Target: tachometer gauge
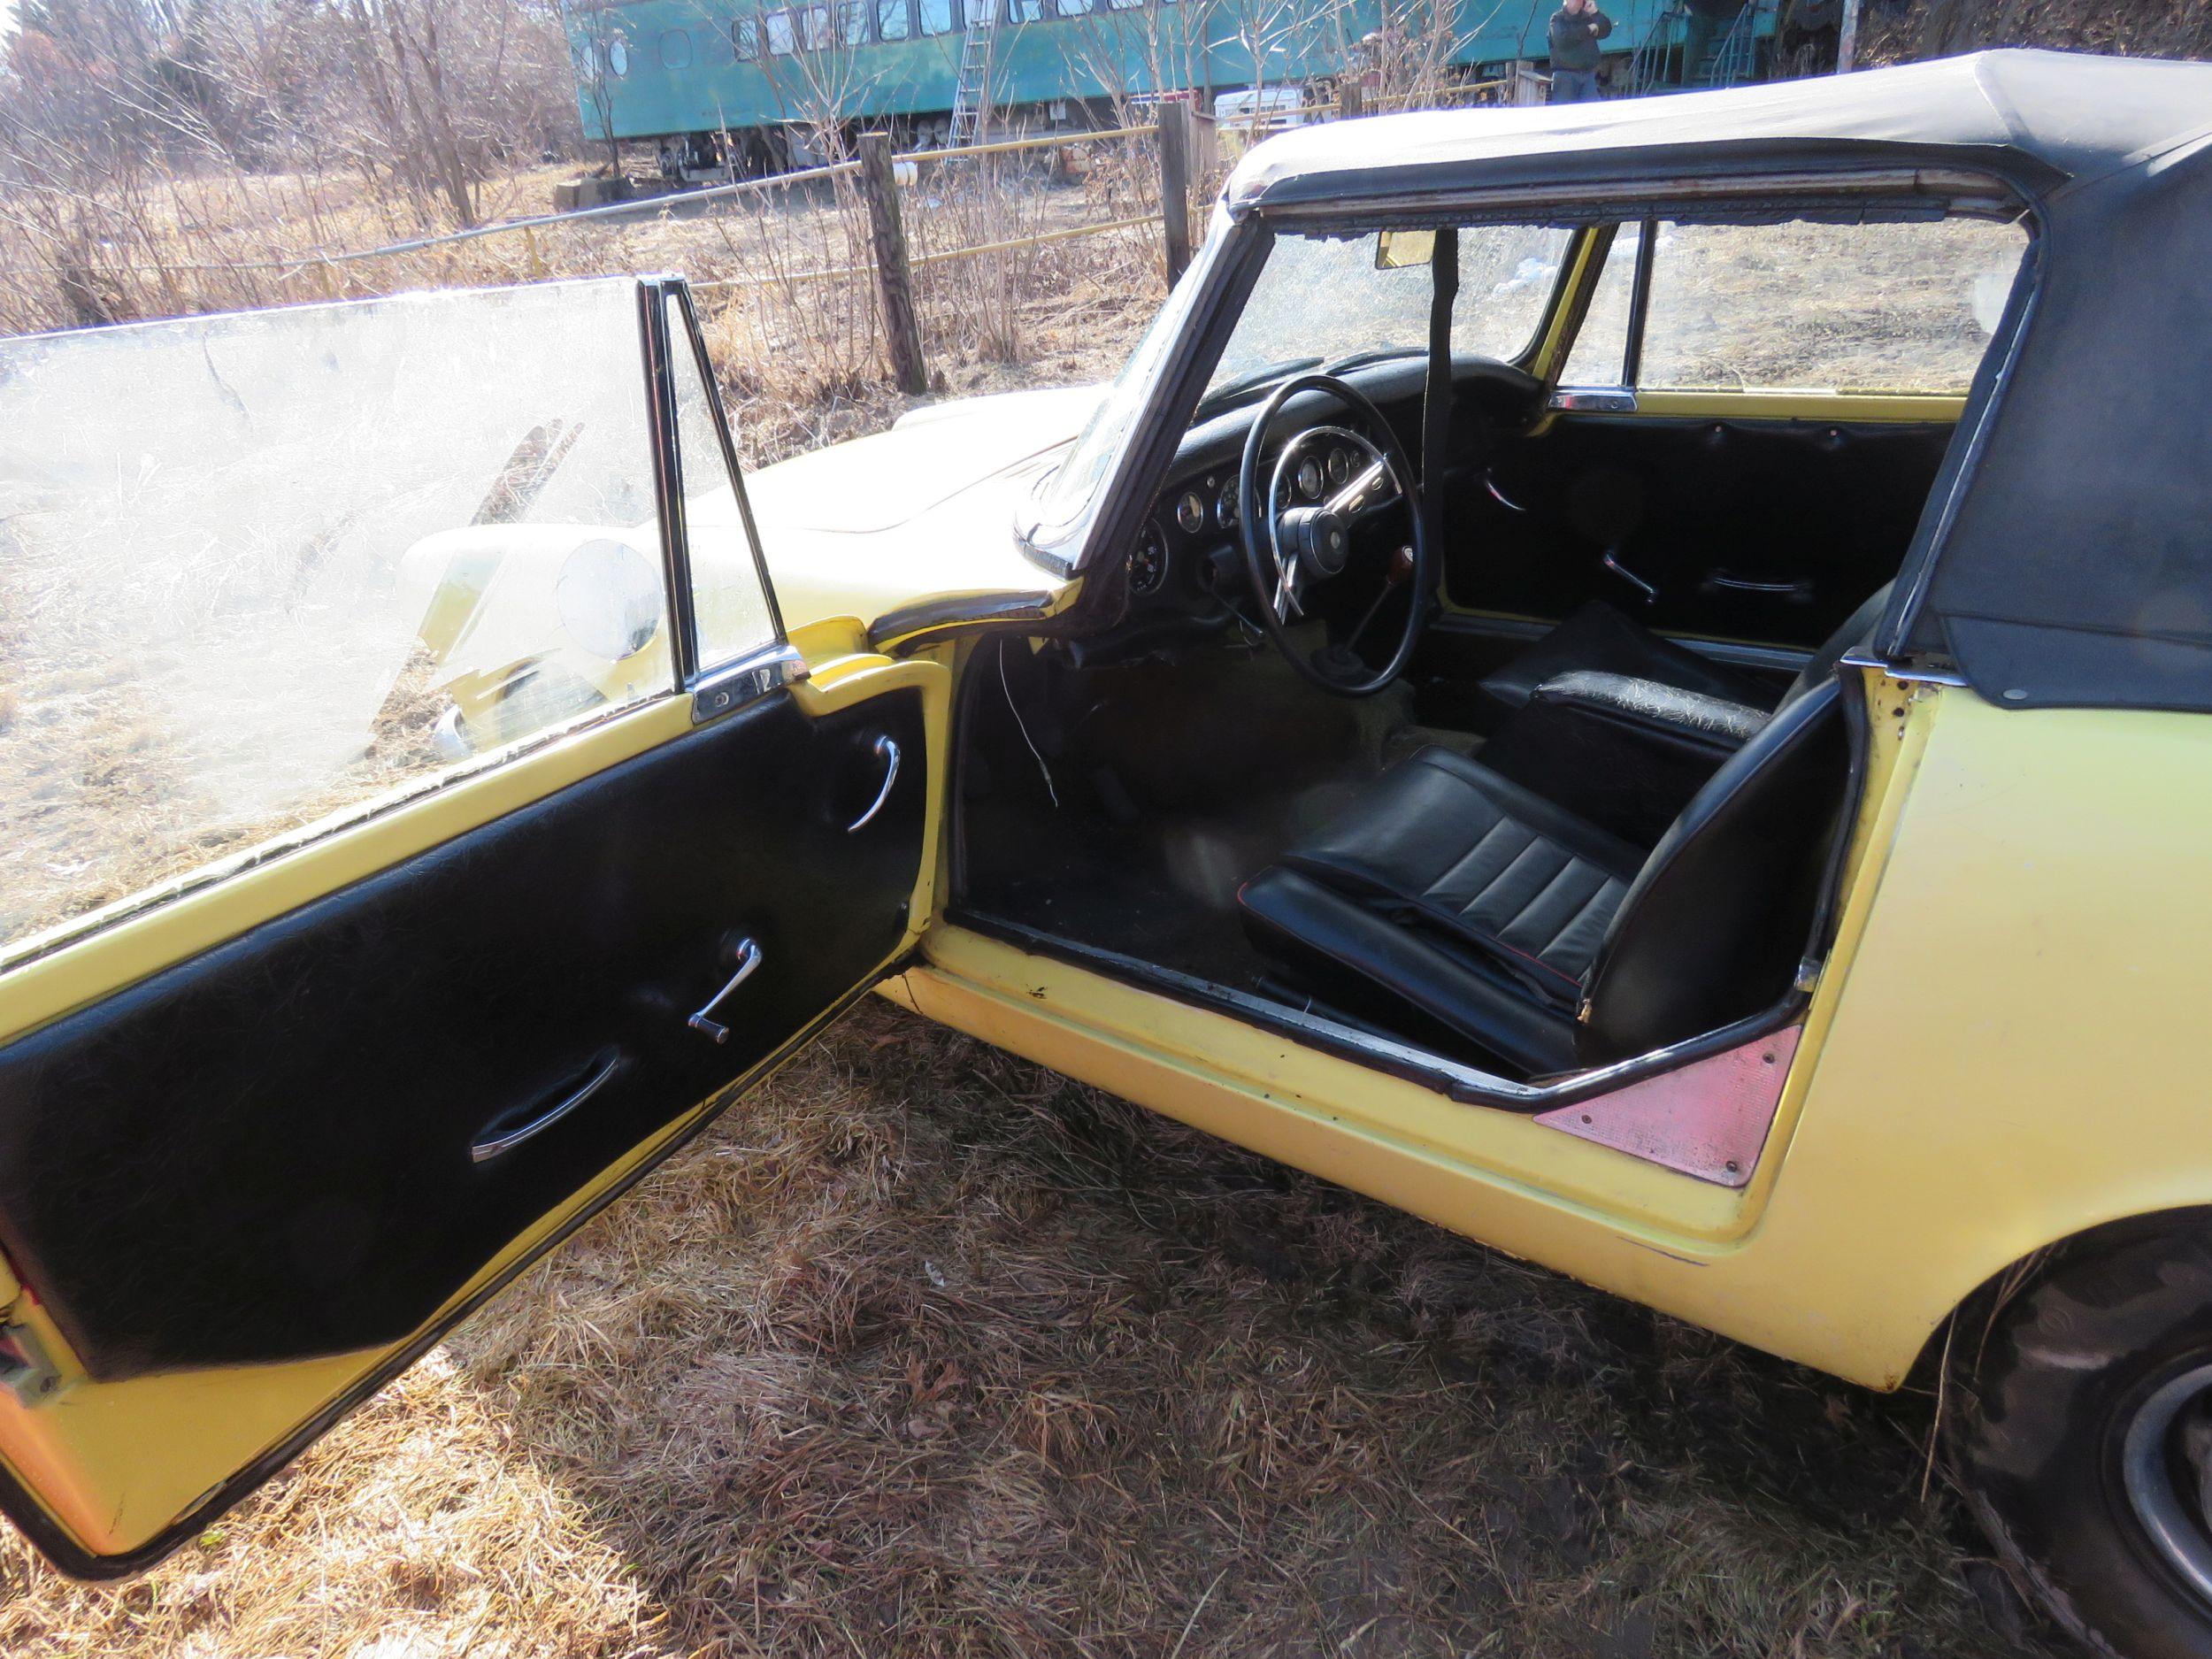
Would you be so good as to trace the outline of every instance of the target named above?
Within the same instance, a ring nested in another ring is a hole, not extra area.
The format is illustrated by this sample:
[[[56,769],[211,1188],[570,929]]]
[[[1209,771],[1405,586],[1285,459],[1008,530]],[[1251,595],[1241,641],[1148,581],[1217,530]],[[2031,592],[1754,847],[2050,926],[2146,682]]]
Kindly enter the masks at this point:
[[[1165,581],[1168,567],[1168,555],[1164,534],[1157,524],[1148,520],[1135,548],[1128,558],[1128,588],[1133,595],[1143,595],[1157,592]]]
[[[1205,529],[1207,514],[1205,504],[1194,490],[1186,493],[1179,500],[1176,508],[1176,521],[1186,534],[1195,535]]]
[[[1348,476],[1351,465],[1350,454],[1345,448],[1333,448],[1328,456],[1326,465],[1327,479],[1332,486],[1341,486]]]
[[[1239,481],[1233,480],[1221,488],[1217,505],[1217,523],[1221,531],[1233,531],[1239,523]]]
[[[1320,462],[1311,457],[1301,462],[1296,475],[1296,484],[1300,494],[1309,501],[1318,501],[1323,491],[1323,469]]]

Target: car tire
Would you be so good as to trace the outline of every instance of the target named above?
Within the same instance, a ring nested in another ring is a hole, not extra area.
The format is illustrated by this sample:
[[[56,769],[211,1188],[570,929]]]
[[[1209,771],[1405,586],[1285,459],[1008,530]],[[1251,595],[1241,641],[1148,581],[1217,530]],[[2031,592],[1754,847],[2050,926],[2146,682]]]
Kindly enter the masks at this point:
[[[2005,1561],[2051,1617],[2095,1652],[2124,1659],[2202,1659],[2212,1653],[2212,1228],[2199,1221],[2188,1227],[2075,1248],[1983,1327],[1967,1315],[1955,1346],[1976,1340],[1981,1357],[1966,1381],[1970,1398],[1953,1443],[1972,1508]]]

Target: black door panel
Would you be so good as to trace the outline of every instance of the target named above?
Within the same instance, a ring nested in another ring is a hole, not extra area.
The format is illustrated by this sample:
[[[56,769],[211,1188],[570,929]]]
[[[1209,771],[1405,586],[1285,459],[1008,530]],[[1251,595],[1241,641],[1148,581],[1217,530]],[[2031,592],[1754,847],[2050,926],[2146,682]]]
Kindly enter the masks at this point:
[[[813,722],[785,692],[292,913],[0,1048],[0,1241],[95,1378],[301,1357],[386,1344],[410,1334],[510,1241],[647,1136],[807,1027],[897,947],[918,869],[926,775],[921,695],[907,690]],[[721,1043],[686,1023],[731,977],[743,940],[757,945],[761,965],[712,1015],[729,1034]],[[887,736],[904,757],[896,787],[864,829],[845,828],[872,802],[887,765]],[[541,1130],[486,1156],[477,1150],[559,1112]]]
[[[1447,545],[1447,588],[1460,605],[1556,620],[1591,598],[1604,598],[1653,627],[1801,648],[1815,645],[1900,566],[1953,429],[1948,423],[1843,425],[1567,415],[1540,435],[1505,443],[1493,475],[1502,493],[1525,511],[1516,513],[1478,489],[1454,500],[1456,530]],[[1621,565],[1658,590],[1654,600],[1601,563],[1609,549]]]

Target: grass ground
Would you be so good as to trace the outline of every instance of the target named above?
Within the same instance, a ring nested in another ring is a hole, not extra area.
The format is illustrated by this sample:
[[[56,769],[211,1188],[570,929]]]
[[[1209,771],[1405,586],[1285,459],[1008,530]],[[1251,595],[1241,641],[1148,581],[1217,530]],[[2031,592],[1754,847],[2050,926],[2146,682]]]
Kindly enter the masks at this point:
[[[115,1588],[71,1586],[10,1539],[0,1553],[0,1650],[12,1655],[1463,1655],[1645,1659],[1691,1655],[1961,1659],[2043,1652],[1924,1464],[1930,1402],[1870,1396],[1575,1286],[872,1002],[227,1521],[154,1573]]]

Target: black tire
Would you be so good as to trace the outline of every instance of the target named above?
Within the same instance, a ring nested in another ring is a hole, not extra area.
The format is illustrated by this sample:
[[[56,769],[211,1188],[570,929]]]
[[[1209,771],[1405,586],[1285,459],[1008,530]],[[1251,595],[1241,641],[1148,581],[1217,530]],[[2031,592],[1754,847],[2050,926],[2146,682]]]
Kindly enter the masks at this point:
[[[2212,1386],[2212,1227],[2195,1220],[2187,1227],[2078,1248],[1998,1316],[1981,1358],[1955,1444],[1974,1510],[2002,1556],[2053,1618],[2095,1652],[2127,1659],[2204,1659],[2212,1654],[2212,1597],[2192,1580],[2187,1551],[2212,1552],[2212,1517],[2205,1514],[2202,1425],[2192,1437],[2185,1417],[2162,1430],[2170,1402]],[[2155,1537],[2156,1480],[2168,1479],[2185,1526],[2178,1553]],[[1955,1342],[1955,1363],[1970,1366],[1984,1326],[1965,1315]],[[2201,1413],[2211,1393],[2188,1409]]]

